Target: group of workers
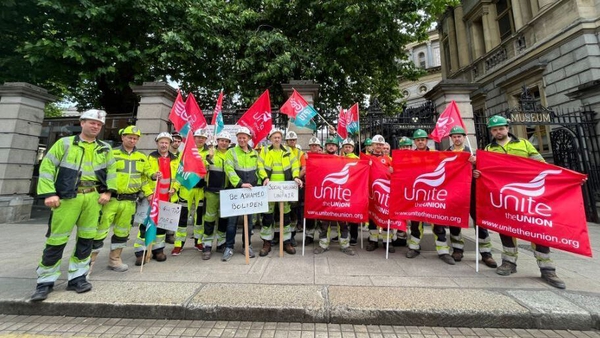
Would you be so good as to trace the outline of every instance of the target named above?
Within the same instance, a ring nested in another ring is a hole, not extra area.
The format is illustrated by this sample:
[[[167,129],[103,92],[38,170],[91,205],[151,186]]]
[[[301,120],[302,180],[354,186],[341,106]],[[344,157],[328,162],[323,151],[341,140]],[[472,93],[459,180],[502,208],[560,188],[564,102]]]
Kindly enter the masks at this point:
[[[142,199],[151,200],[158,182],[168,184],[168,195],[171,202],[183,204],[177,231],[172,235],[159,228],[151,248],[145,245],[145,224],[139,225],[134,246],[137,266],[152,259],[161,263],[168,259],[164,251],[167,242],[173,242],[172,256],[180,255],[188,236],[188,224],[193,223],[193,247],[200,251],[202,260],[210,260],[215,242],[217,251],[223,253],[222,260],[229,261],[233,255],[237,228],[237,217],[221,218],[219,211],[219,191],[229,188],[249,188],[273,181],[294,181],[302,191],[306,170],[306,161],[314,152],[357,158],[354,140],[348,138],[341,141],[337,136],[328,137],[324,144],[315,136],[310,139],[306,153],[298,145],[296,132],[273,129],[268,136],[269,144],[255,149],[249,145],[253,134],[247,127],[240,127],[236,132],[234,146],[227,130],[218,134],[209,147],[209,134],[203,129],[194,132],[194,141],[208,173],[190,190],[175,179],[181,158],[181,135],[164,132],[156,136],[156,150],[146,156],[135,147],[142,134],[136,126],[128,126],[120,131],[122,145],[115,149],[97,138],[105,122],[105,112],[91,109],[80,116],[81,134],[62,138],[53,145],[41,163],[37,194],[52,211],[45,247],[37,270],[38,280],[32,301],[45,301],[59,276],[63,252],[73,228],[77,226],[76,245],[69,261],[67,290],[83,293],[92,290],[92,285],[87,279],[112,226],[108,268],[118,272],[127,271],[129,267],[121,260],[121,254],[128,241],[137,204]],[[352,246],[356,245],[360,225],[342,222],[306,220],[305,244],[313,243],[318,228],[318,242],[313,251],[315,255],[329,251],[330,241],[338,240],[342,252],[351,256],[356,254]],[[522,156],[541,161],[542,157],[529,142],[510,133],[508,120],[501,116],[492,116],[487,124],[493,139],[484,150]],[[389,235],[370,221],[368,225],[369,237],[366,251],[377,250],[381,238],[384,249],[394,252],[394,246],[409,246],[405,256],[412,259],[420,254],[420,243],[423,232],[423,222],[410,221],[410,235],[400,230]],[[477,234],[482,262],[504,277],[516,272],[517,253],[516,238],[502,235],[502,264],[498,266],[492,257],[490,236],[487,230],[480,227]],[[446,237],[446,226],[432,224],[436,250],[441,261],[452,265],[463,259],[464,243],[460,227],[450,227],[450,246]],[[283,211],[283,248],[286,253],[295,255],[295,234],[302,220],[302,197],[298,203],[285,203]],[[268,212],[262,214],[260,237],[264,241],[258,256],[267,256],[280,235],[275,224],[275,204],[270,202]],[[532,244],[542,278],[553,287],[565,288],[565,283],[555,274],[555,267],[549,256],[549,247]],[[391,167],[390,146],[380,134],[365,141],[365,153]],[[398,148],[403,150],[428,151],[428,133],[418,128],[412,138],[404,137],[399,140]],[[472,151],[465,145],[466,133],[463,128],[456,126],[451,129],[449,151]],[[163,177],[158,167],[165,161],[169,162],[170,177]],[[473,169],[473,185],[481,173]],[[468,159],[474,165],[477,158],[473,155]],[[250,244],[249,256],[256,257]],[[473,204],[470,215],[475,219]],[[331,233],[337,230],[335,238]]]

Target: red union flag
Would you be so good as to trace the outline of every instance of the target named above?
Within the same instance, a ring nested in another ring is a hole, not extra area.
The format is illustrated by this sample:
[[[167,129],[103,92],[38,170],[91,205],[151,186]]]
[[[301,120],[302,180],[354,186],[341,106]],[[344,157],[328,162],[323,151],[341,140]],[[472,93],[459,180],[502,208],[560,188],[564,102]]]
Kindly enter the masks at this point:
[[[346,139],[348,136],[347,126],[348,122],[347,119],[348,115],[346,111],[342,108],[340,108],[340,112],[338,117],[337,128],[337,133],[342,139]]]
[[[388,166],[382,163],[376,158],[371,161],[371,156],[360,153],[360,158],[370,161],[369,184],[369,216],[370,220],[374,221],[378,227],[387,228],[389,220],[390,228],[406,231],[406,222],[401,220],[390,220],[389,214],[391,174]]]
[[[317,219],[352,222],[357,223],[368,221],[368,181],[369,165],[368,161],[322,154],[315,154],[311,153],[307,161],[307,169],[305,195],[305,206],[304,217],[311,219]]]
[[[249,128],[252,133],[252,139],[254,144],[256,145],[261,141],[267,137],[272,128],[272,121],[270,99],[268,90],[266,90],[244,114],[238,121],[237,124]]]
[[[591,252],[581,188],[581,182],[587,176],[567,169],[526,158],[510,155],[479,151],[477,155],[477,169],[481,171],[481,177],[477,179],[476,189],[477,211],[477,224],[485,228],[535,243],[591,257]]]
[[[180,131],[187,122],[188,118],[185,108],[185,104],[182,98],[180,90],[178,94],[169,115],[169,119],[173,124],[176,130]]]
[[[393,167],[390,211],[392,219],[414,220],[428,222],[435,224],[455,226],[466,228],[469,223],[469,213],[472,172],[472,166],[468,161],[470,154],[466,152],[426,151],[406,151],[394,150],[393,155]]]
[[[433,131],[431,132],[430,137],[434,140],[439,143],[445,137],[449,135],[451,129],[455,126],[461,126],[466,132],[466,128],[462,119],[459,111],[455,101],[453,99],[450,104],[446,108],[442,114],[439,117],[435,127]]]
[[[190,124],[193,131],[200,129],[206,128],[207,124],[204,116],[199,106],[198,105],[196,100],[192,93],[190,93],[187,98],[185,104],[185,111],[187,114],[187,120]]]

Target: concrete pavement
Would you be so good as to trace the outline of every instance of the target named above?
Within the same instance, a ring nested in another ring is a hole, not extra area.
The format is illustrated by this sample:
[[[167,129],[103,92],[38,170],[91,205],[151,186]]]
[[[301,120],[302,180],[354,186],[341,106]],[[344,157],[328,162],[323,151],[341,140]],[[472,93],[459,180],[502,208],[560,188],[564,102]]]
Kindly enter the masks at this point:
[[[314,256],[311,244],[303,257],[299,245],[297,254],[278,258],[278,247],[266,257],[253,258],[247,266],[241,250],[241,235],[237,239],[235,256],[228,262],[222,262],[217,252],[210,261],[203,261],[189,240],[180,257],[170,256],[172,245],[167,245],[168,261],[161,263],[153,261],[144,267],[143,273],[135,265],[132,244],[124,251],[124,261],[131,266],[128,272],[118,273],[105,269],[108,259],[108,249],[101,252],[90,280],[94,287],[91,292],[82,294],[66,291],[66,273],[68,260],[63,260],[62,275],[48,299],[40,304],[27,301],[35,289],[36,279],[35,271],[44,245],[47,218],[42,214],[26,223],[1,225],[0,252],[0,315],[59,315],[80,317],[136,318],[224,321],[295,322],[380,325],[577,330],[600,329],[600,225],[589,224],[594,259],[554,250],[552,256],[558,267],[557,273],[567,284],[567,290],[554,289],[543,282],[528,243],[520,242],[518,273],[504,278],[480,263],[480,273],[475,272],[474,229],[463,231],[469,242],[463,261],[451,267],[438,259],[433,247],[433,238],[428,234],[423,240],[424,249],[419,257],[410,260],[405,257],[406,248],[399,248],[386,259],[384,249],[368,252],[358,246],[356,256],[352,257],[340,253],[338,243],[332,243],[330,252]],[[501,246],[498,235],[493,233],[494,256],[499,262]],[[262,242],[255,230],[253,247],[257,254]],[[65,251],[66,256],[71,254],[73,246],[72,239]]]

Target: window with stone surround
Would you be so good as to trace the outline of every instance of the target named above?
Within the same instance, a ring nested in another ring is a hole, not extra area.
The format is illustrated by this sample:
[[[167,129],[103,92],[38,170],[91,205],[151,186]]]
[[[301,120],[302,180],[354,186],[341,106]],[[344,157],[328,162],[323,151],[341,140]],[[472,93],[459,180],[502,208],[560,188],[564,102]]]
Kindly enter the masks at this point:
[[[514,30],[513,28],[514,26],[512,14],[512,10],[510,4],[510,0],[498,0],[496,4],[497,20],[499,29],[500,37],[502,41],[506,39],[511,36]]]

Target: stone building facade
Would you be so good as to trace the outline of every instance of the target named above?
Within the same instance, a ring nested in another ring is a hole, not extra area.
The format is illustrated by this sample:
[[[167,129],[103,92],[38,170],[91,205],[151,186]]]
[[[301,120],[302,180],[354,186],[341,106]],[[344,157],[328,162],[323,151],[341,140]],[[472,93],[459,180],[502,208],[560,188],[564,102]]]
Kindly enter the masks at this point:
[[[437,30],[430,31],[428,40],[424,41],[410,43],[405,47],[409,57],[409,61],[413,62],[416,66],[425,70],[426,74],[416,81],[401,80],[400,85],[401,91],[407,107],[412,107],[424,104],[428,100],[423,96],[441,81],[442,77],[441,70],[441,60],[439,34]]]
[[[524,85],[542,106],[558,110],[587,108],[596,112],[600,111],[600,1],[595,0],[463,0],[460,5],[447,11],[439,24],[440,41],[442,48],[442,75],[444,79],[460,80],[477,85],[477,89],[470,94],[475,115],[487,111],[501,111],[517,106]]]

